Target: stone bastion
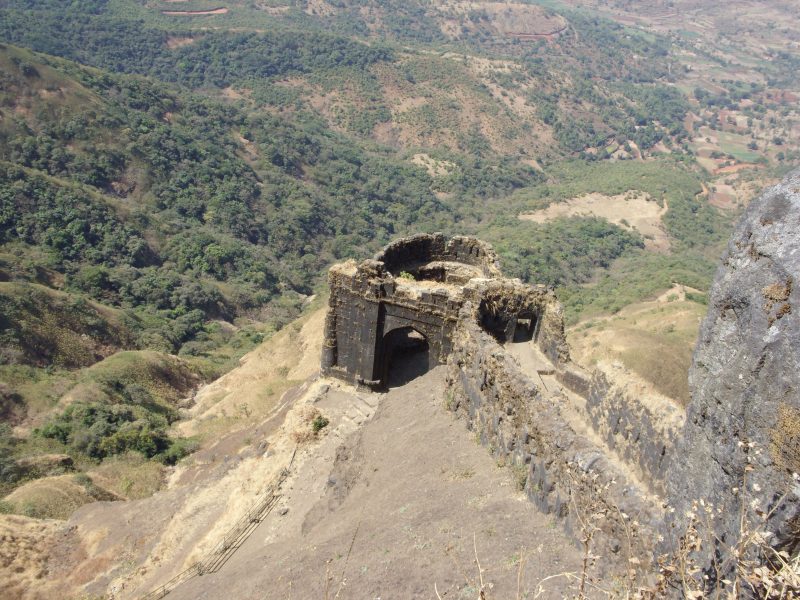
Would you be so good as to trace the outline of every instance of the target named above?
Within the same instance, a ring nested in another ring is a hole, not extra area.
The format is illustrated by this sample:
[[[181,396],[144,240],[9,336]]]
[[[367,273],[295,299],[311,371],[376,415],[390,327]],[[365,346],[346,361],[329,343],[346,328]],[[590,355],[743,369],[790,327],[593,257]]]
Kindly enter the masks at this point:
[[[532,340],[554,363],[568,358],[564,334],[562,311],[553,292],[544,286],[530,286],[502,277],[496,255],[489,245],[477,239],[459,236],[448,239],[441,233],[416,235],[393,242],[371,260],[338,264],[332,267],[329,274],[330,296],[322,361],[322,372],[354,384],[377,390],[384,389],[388,384],[393,361],[399,354],[411,351],[424,352],[428,367],[446,363],[454,348],[454,338],[459,322],[464,319],[474,321],[499,342]]]
[[[439,365],[446,365],[446,395],[442,404],[459,416],[501,463],[510,465],[522,490],[543,511],[562,519],[566,529],[581,540],[581,520],[602,505],[607,516],[595,540],[604,547],[609,568],[634,556],[650,556],[663,516],[660,497],[664,488],[664,466],[682,419],[662,414],[610,385],[602,376],[589,374],[570,361],[561,306],[551,288],[502,277],[496,254],[489,245],[477,239],[436,233],[398,239],[369,260],[336,264],[329,271],[330,296],[321,366],[322,375],[335,377],[365,389],[379,391],[401,383],[392,379],[403,357],[417,356],[418,374]]]

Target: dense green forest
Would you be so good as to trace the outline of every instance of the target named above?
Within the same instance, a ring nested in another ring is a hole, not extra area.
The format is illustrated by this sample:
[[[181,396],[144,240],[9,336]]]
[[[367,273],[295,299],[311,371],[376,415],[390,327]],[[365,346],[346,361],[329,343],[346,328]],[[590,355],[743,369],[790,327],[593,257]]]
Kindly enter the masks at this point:
[[[0,279],[17,287],[0,289],[6,300],[0,309],[6,380],[20,379],[22,366],[68,370],[91,365],[105,354],[93,345],[73,344],[83,334],[107,348],[153,350],[202,358],[226,341],[215,334],[214,320],[234,321],[243,317],[275,329],[296,315],[300,303],[321,281],[330,262],[375,248],[421,221],[438,228],[451,221],[452,208],[434,198],[426,172],[390,158],[385,152],[365,150],[304,114],[291,123],[268,114],[251,114],[228,105],[136,77],[103,73],[5,46],[0,57],[4,117],[0,131]],[[75,406],[42,428],[40,434],[71,452],[97,459],[131,449],[170,461],[177,455],[165,432],[175,415],[159,395],[135,393],[111,379],[101,385],[105,399]],[[242,333],[234,357],[263,337],[256,329]],[[212,376],[229,363],[213,361],[192,363],[203,375]],[[76,309],[79,302],[99,302],[117,312],[111,317],[102,309]],[[12,387],[0,390],[9,409],[21,396]],[[67,291],[71,300],[54,297],[42,284]],[[66,316],[54,324],[50,318],[61,310]]]
[[[369,67],[378,63],[396,61],[400,48],[393,49],[390,41],[411,42],[438,49],[451,47],[442,36],[432,33],[430,19],[421,3],[387,3],[384,9],[392,18],[385,22],[385,42],[365,44],[343,34],[364,32],[364,27],[332,35],[311,22],[289,18],[283,27],[252,32],[169,30],[160,21],[123,13],[107,2],[74,2],[66,6],[42,0],[0,4],[0,40],[117,72],[141,74],[195,89],[236,85],[264,88],[274,79],[295,74],[314,74],[325,79],[344,70],[346,78],[375,79]],[[566,10],[574,35],[566,37],[555,46],[538,42],[529,47],[505,44],[491,49],[520,61],[528,75],[536,84],[529,97],[545,123],[552,125],[562,151],[581,152],[588,147],[604,147],[610,140],[630,141],[647,150],[663,139],[679,142],[686,136],[682,121],[688,106],[681,92],[668,85],[668,42],[660,37],[638,35],[610,21]],[[359,3],[343,3],[344,13],[352,23],[360,22]],[[484,52],[485,37],[472,35],[463,40],[472,51]],[[167,42],[176,37],[191,42],[173,47]],[[372,120],[363,133],[369,132],[382,119]],[[499,83],[513,87],[519,84],[511,80]]]

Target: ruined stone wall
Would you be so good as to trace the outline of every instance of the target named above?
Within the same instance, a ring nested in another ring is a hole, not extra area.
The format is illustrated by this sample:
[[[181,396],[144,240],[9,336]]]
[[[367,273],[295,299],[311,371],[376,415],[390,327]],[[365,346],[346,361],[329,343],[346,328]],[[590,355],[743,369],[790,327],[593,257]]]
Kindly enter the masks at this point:
[[[569,360],[569,353],[564,331],[563,309],[552,290],[543,285],[531,286],[512,279],[495,279],[491,280],[477,280],[464,287],[464,296],[471,301],[471,311],[467,318],[475,322],[480,322],[481,312],[486,311],[508,315],[532,314],[537,320],[536,343],[545,355],[555,364],[566,364]]]
[[[363,269],[359,270],[353,262],[332,268],[329,273],[329,286],[331,291],[325,329],[325,336],[321,366],[322,371],[356,384],[362,381],[371,379],[377,340],[378,303],[371,301],[381,293],[370,284],[369,273]]]
[[[505,328],[506,336],[514,336],[520,315],[529,323],[537,323],[536,335],[544,352],[555,362],[568,360],[561,309],[552,291],[542,286],[527,286],[516,280],[501,278],[494,252],[489,245],[473,238],[462,237],[446,238],[441,234],[424,234],[401,239],[388,246],[372,260],[334,265],[329,272],[330,296],[321,366],[322,372],[355,384],[378,388],[383,387],[388,379],[388,366],[393,350],[391,332],[404,329],[422,334],[428,347],[430,366],[443,363],[451,351],[453,331],[460,317],[460,309],[467,298],[471,298]],[[417,274],[436,274],[431,278],[408,278],[401,274],[407,267]]]
[[[563,310],[553,291],[545,286],[532,286],[501,277],[492,248],[479,240],[433,234],[400,239],[371,260],[334,266],[330,273],[331,292],[322,372],[374,388],[387,379],[386,367],[392,350],[387,347],[387,333],[409,327],[424,335],[430,347],[429,365],[448,362],[448,406],[462,417],[499,459],[510,463],[528,497],[543,511],[560,517],[579,541],[588,515],[602,513],[605,517],[596,523],[603,530],[594,550],[609,557],[650,556],[661,514],[645,490],[664,492],[664,458],[668,453],[669,432],[658,423],[659,415],[611,387],[602,376],[591,377],[571,363],[564,333]],[[562,391],[545,389],[539,371],[523,373],[514,355],[503,344],[534,344],[548,360],[544,373],[555,374],[565,386],[577,392],[583,400],[578,410],[582,424],[573,420],[576,408]],[[403,270],[418,276],[444,268],[444,276],[414,279],[399,276]],[[591,427],[605,442],[596,444],[582,434]]]
[[[623,563],[632,556],[641,558],[650,556],[660,520],[659,510],[645,501],[637,488],[627,483],[624,475],[610,463],[604,452],[570,428],[559,407],[530,377],[522,373],[507,352],[470,318],[463,318],[459,324],[449,362],[447,406],[466,420],[469,428],[477,433],[482,444],[488,446],[497,459],[510,462],[521,487],[541,511],[561,517],[567,529],[580,539],[583,519],[599,509],[605,517],[597,523],[602,531],[597,537],[595,551],[610,563],[618,559]],[[466,305],[461,314],[475,308]]]
[[[321,364],[322,372],[355,384],[376,388],[386,384],[387,353],[391,351],[384,342],[390,333],[399,329],[413,329],[424,336],[428,345],[431,366],[444,363],[450,351],[452,334],[463,300],[459,290],[450,286],[430,287],[411,285],[402,286],[387,272],[383,263],[371,259],[360,263],[346,263],[333,266],[329,273],[330,296]]]
[[[684,421],[682,408],[669,402],[647,404],[641,396],[611,384],[604,373],[598,370],[589,373],[572,364],[556,371],[556,376],[560,383],[583,398],[585,402],[581,408],[586,421],[604,442],[607,449],[613,452],[633,470],[639,479],[649,490],[663,498],[666,494],[666,470],[678,436]]]

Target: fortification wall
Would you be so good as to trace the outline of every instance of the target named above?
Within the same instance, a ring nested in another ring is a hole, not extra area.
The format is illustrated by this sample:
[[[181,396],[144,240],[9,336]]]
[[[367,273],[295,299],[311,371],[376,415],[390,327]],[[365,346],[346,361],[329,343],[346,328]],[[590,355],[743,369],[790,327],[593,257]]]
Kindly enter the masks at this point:
[[[577,542],[586,534],[587,520],[599,530],[593,548],[610,562],[650,556],[662,516],[658,499],[647,492],[664,493],[664,465],[673,433],[658,425],[659,415],[612,386],[600,375],[591,376],[570,363],[561,305],[551,289],[501,277],[492,247],[476,239],[427,234],[400,239],[370,260],[335,265],[330,272],[331,295],[322,365],[323,373],[377,389],[388,379],[388,365],[393,355],[392,332],[410,328],[422,335],[429,348],[429,365],[448,363],[448,406],[461,416],[498,459],[510,464],[522,489],[541,510],[560,517]],[[578,394],[578,401],[562,391],[555,381],[549,391],[544,384],[543,373]],[[529,361],[524,372],[519,361]],[[590,428],[598,435],[587,435]]]
[[[607,449],[614,453],[634,471],[638,479],[653,493],[663,497],[666,493],[666,469],[684,421],[684,413],[680,408],[668,401],[657,402],[610,383],[605,374],[598,369],[590,373],[571,363],[556,371],[556,377],[561,384],[582,398],[581,415],[603,441]]]
[[[531,377],[523,373],[506,351],[472,319],[464,318],[459,323],[449,361],[447,407],[463,418],[499,461],[508,461],[517,476],[519,485],[541,511],[562,518],[566,528],[579,541],[586,521],[599,512],[604,516],[591,524],[601,528],[595,540],[597,552],[610,562],[651,556],[661,515],[657,504],[649,502],[635,485],[628,483],[626,475],[608,459],[604,452],[570,427],[559,406]],[[474,309],[465,305],[463,312]]]
[[[501,276],[497,255],[489,244],[475,238],[460,236],[448,238],[442,233],[420,234],[400,239],[391,243],[375,256],[374,260],[384,263],[388,271],[396,275],[405,270],[410,271],[421,263],[440,261],[454,262],[479,267],[484,277],[497,277]]]

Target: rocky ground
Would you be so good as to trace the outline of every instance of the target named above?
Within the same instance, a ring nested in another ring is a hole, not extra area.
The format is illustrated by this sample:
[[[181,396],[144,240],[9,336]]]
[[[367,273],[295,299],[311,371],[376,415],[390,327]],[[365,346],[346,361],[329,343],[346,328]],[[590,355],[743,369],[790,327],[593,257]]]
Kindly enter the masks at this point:
[[[435,598],[437,590],[442,598],[476,598],[480,587],[479,562],[488,598],[532,597],[545,577],[580,571],[580,554],[552,517],[540,514],[519,492],[509,471],[498,467],[483,447],[479,446],[461,422],[443,409],[443,368],[439,368],[385,394],[357,394],[342,386],[322,387],[312,404],[331,418],[330,429],[316,446],[308,449],[288,483],[280,507],[263,522],[218,573],[193,578],[170,595],[175,598],[265,597],[308,598]],[[543,597],[562,598],[574,580],[564,575],[542,583]]]
[[[250,354],[237,369],[199,392],[184,428],[220,434],[172,472],[166,488],[147,499],[124,502],[95,502],[81,508],[66,522],[3,517],[4,538],[20,552],[9,551],[1,568],[8,576],[0,586],[0,598],[104,597],[137,599],[204,557],[250,506],[298,450],[278,504],[217,573],[196,577],[174,590],[168,598],[398,598],[476,598],[483,578],[486,598],[562,598],[574,587],[582,555],[552,516],[540,514],[518,489],[512,472],[496,462],[463,423],[443,407],[443,368],[422,375],[413,358],[396,372],[387,394],[359,393],[332,380],[314,379],[313,371],[321,337],[321,315],[313,315],[304,323]],[[287,390],[273,402],[259,401],[259,392],[282,376],[298,380],[309,371],[312,378]],[[309,435],[309,421],[318,413],[330,420],[317,436]],[[243,398],[249,402],[249,417],[236,412]]]

